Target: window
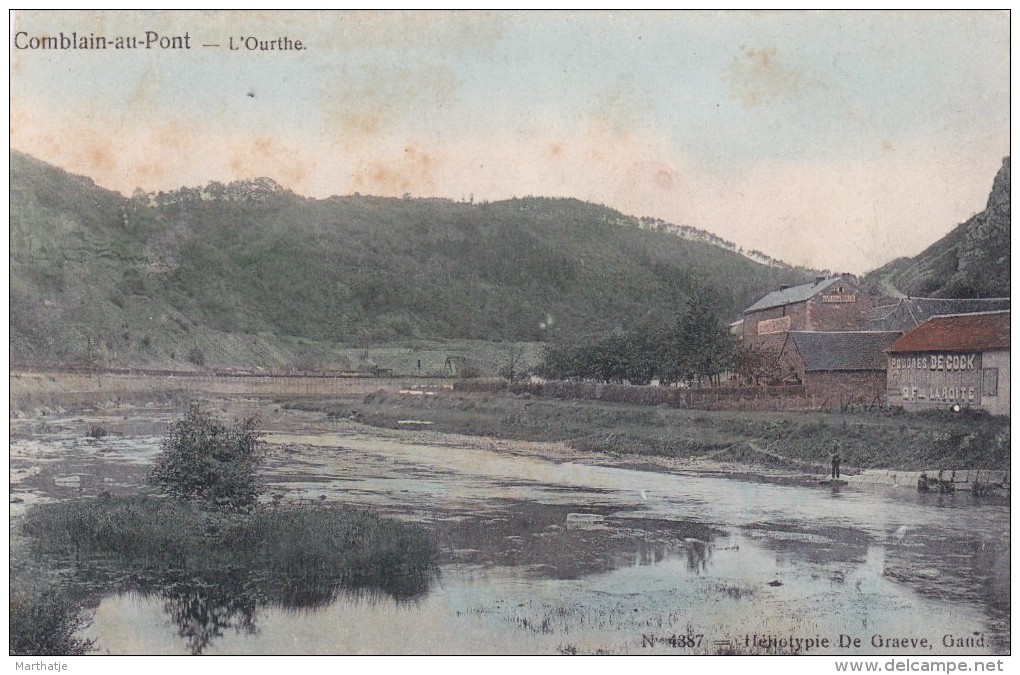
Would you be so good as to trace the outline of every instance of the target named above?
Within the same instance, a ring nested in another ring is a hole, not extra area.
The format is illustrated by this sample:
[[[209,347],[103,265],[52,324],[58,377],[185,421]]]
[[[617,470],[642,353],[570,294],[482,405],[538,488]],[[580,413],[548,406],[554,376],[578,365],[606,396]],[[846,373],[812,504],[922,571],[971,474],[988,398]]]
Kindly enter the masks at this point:
[[[999,368],[987,368],[982,370],[982,396],[998,396],[998,380]]]

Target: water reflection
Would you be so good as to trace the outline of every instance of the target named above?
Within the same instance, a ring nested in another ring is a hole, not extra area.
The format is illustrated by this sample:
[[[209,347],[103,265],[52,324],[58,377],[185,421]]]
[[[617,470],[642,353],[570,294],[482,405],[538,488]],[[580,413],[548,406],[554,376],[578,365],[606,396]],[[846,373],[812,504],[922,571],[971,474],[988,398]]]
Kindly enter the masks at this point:
[[[330,605],[301,612],[281,607],[270,597],[257,600],[257,632],[245,631],[243,610],[231,616],[203,654],[310,654],[487,653],[500,654],[557,653],[562,648],[579,653],[716,653],[709,643],[700,650],[680,650],[661,643],[655,650],[642,646],[643,635],[667,636],[692,632],[738,642],[755,633],[836,636],[843,633],[863,637],[862,648],[841,653],[876,654],[869,640],[872,635],[925,635],[936,641],[934,653],[945,653],[940,636],[986,631],[989,645],[966,653],[1008,652],[1009,644],[999,642],[985,629],[981,612],[962,602],[940,618],[940,603],[914,593],[888,578],[891,545],[875,543],[865,546],[861,563],[835,565],[801,560],[783,561],[776,551],[759,546],[757,537],[734,529],[703,545],[682,540],[682,550],[646,565],[665,550],[654,546],[635,550],[628,565],[580,580],[535,576],[520,568],[463,566],[445,567],[442,581],[416,602],[398,602],[389,597],[340,596]],[[192,647],[165,628],[167,614],[161,596],[136,594],[105,598],[97,617],[97,638],[116,653],[167,653]],[[131,617],[131,625],[116,623],[122,617]]]
[[[217,638],[222,637],[225,630],[232,629],[250,634],[257,633],[256,620],[258,608],[264,602],[265,596],[252,582],[251,577],[238,569],[167,581],[157,592],[163,602],[164,609],[177,627],[177,634],[185,640],[191,655],[199,655]]]
[[[707,542],[694,539],[687,539],[687,546],[685,551],[688,571],[697,574],[707,571],[707,562],[711,555],[711,547]]]
[[[108,561],[79,561],[71,585],[107,596],[130,592],[147,600],[157,600],[192,655],[201,655],[228,633],[258,635],[259,617],[264,611],[281,609],[287,612],[305,612],[323,609],[342,599],[391,599],[401,604],[427,596],[438,578],[438,570],[397,575],[381,584],[361,583],[351,575],[330,575],[301,572],[289,575],[234,566],[200,571],[171,570],[158,574],[119,569]]]
[[[492,500],[504,507],[472,518],[451,519],[437,523],[435,529],[441,545],[440,563],[522,568],[531,576],[554,579],[576,579],[633,565],[655,565],[671,557],[694,555],[692,566],[704,568],[707,543],[721,533],[717,528],[691,521],[664,521],[647,517],[643,511],[615,509],[609,506],[590,504],[584,510],[589,520],[578,519],[575,507],[508,500]]]

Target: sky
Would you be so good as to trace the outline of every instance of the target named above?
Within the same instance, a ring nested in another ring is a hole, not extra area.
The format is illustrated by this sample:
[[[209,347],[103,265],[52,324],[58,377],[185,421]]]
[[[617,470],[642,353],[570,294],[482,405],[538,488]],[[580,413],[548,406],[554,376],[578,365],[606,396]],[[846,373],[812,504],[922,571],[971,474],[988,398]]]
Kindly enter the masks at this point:
[[[143,12],[17,12],[11,27],[10,146],[126,194],[266,176],[307,197],[360,194],[490,200],[529,195],[577,198],[707,231],[794,264],[861,274],[899,256],[915,255],[985,206],[995,173],[1009,152],[1009,12],[452,12],[406,13]],[[78,50],[20,49],[39,36],[145,36],[148,30],[163,38],[188,36],[190,49]],[[301,40],[304,50],[247,51],[246,38]]]

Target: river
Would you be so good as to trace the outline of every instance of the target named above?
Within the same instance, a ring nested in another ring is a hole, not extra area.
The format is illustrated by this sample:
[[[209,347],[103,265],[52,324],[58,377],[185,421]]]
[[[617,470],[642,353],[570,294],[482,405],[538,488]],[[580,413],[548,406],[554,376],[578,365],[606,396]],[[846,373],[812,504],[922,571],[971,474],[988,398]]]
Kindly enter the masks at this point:
[[[327,606],[299,610],[263,605],[249,621],[223,621],[204,644],[204,654],[334,654],[729,653],[886,654],[1009,654],[1010,514],[1008,505],[976,501],[967,494],[935,494],[772,484],[688,471],[631,467],[608,458],[545,451],[542,445],[450,437],[435,433],[381,431],[273,407],[262,411],[268,419],[267,499],[351,504],[426,525],[441,544],[440,574],[427,593],[412,602],[365,594],[346,596]],[[11,420],[12,516],[31,502],[107,490],[124,495],[140,487],[172,411],[142,408],[125,411]],[[101,597],[86,635],[96,639],[102,654],[189,654],[189,642],[160,596],[121,590]],[[84,430],[100,422],[112,431],[106,438],[88,439]]]

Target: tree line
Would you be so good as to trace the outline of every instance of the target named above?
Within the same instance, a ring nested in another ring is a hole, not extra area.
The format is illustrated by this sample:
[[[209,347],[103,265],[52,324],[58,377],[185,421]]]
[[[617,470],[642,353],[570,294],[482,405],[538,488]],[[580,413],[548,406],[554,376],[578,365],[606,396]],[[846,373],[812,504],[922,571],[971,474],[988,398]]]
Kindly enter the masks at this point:
[[[537,373],[549,379],[580,379],[607,382],[628,382],[632,384],[648,384],[654,379],[664,386],[683,382],[699,384],[734,368],[744,360],[735,339],[721,323],[708,293],[700,291],[693,294],[685,308],[677,312],[670,322],[646,322],[630,329],[605,335],[556,341],[547,346]]]

